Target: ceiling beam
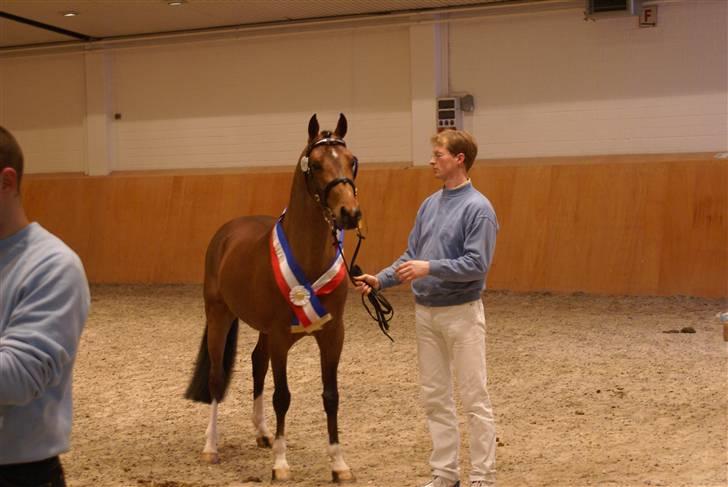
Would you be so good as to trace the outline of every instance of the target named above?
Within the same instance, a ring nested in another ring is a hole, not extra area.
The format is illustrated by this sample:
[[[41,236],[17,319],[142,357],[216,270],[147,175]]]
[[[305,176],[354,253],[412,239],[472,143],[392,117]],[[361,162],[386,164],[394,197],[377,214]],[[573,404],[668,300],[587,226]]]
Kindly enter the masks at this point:
[[[0,10],[0,18],[6,19],[38,28],[84,41],[92,41],[96,38],[87,35],[65,29],[55,26],[12,14]]]

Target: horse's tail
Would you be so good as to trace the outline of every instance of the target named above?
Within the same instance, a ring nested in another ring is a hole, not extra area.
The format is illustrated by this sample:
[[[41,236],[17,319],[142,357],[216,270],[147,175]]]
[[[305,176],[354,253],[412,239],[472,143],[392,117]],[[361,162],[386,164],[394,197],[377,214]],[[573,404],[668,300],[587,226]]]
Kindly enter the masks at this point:
[[[200,346],[192,379],[185,393],[184,397],[193,401],[211,404],[213,399],[210,389],[209,381],[210,365],[210,359],[208,347],[208,335],[206,326]],[[235,361],[237,347],[238,325],[238,319],[234,319],[228,332],[226,340],[223,361],[223,366],[224,374],[221,395],[217,402],[221,402],[229,385]]]

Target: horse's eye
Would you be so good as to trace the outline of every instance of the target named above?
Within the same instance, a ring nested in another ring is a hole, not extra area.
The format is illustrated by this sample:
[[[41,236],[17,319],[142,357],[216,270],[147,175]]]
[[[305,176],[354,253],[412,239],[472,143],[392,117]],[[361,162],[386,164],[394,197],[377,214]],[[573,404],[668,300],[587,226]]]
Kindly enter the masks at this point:
[[[320,163],[312,162],[310,163],[310,167],[313,171],[318,172],[322,170],[322,167]]]

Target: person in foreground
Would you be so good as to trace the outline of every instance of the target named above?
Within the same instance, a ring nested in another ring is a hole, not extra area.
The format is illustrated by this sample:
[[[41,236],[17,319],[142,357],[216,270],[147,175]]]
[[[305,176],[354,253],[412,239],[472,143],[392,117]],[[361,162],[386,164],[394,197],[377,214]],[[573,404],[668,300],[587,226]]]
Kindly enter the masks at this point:
[[[443,188],[427,198],[419,208],[414,226],[409,235],[407,250],[398,260],[375,276],[366,274],[357,278],[359,291],[366,295],[373,289],[384,289],[401,283],[410,283],[415,297],[415,313],[418,359],[422,397],[433,445],[430,461],[433,478],[425,487],[456,487],[460,485],[458,450],[460,442],[453,392],[451,366],[457,380],[460,395],[468,421],[472,470],[470,474],[470,487],[495,486],[495,420],[486,386],[485,329],[484,310],[481,295],[485,287],[485,281],[494,253],[498,222],[492,205],[471,183],[468,174],[477,154],[477,144],[468,132],[456,130],[445,130],[432,137],[433,153],[430,163],[435,177],[443,181]]]
[[[21,203],[20,188],[23,172],[23,154],[15,138],[4,128],[0,126],[0,487],[65,486],[64,473],[58,455],[69,450],[72,414],[71,381],[76,352],[87,315],[90,300],[88,285],[83,267],[77,255],[60,240],[36,223],[29,223]]]

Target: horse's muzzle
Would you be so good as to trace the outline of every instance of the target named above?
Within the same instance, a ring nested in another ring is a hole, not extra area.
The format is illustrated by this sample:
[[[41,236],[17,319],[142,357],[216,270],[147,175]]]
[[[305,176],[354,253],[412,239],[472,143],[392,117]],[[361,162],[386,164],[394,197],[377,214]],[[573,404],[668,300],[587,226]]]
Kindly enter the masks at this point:
[[[354,229],[358,227],[358,224],[362,216],[360,209],[358,207],[350,210],[342,206],[340,209],[339,214],[338,222],[339,226],[345,229]]]

